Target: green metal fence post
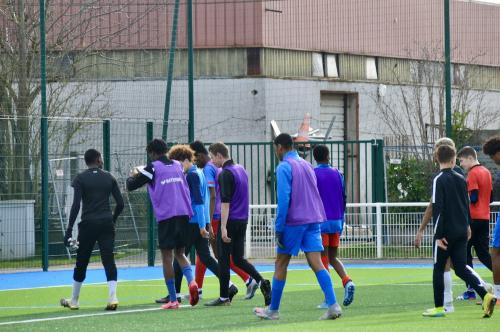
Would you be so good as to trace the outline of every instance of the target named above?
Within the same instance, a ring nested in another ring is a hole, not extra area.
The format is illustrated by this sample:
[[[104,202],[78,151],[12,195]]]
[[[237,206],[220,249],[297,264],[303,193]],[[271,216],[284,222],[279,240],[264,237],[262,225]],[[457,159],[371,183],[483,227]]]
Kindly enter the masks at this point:
[[[41,190],[42,194],[41,205],[42,214],[41,219],[42,233],[42,267],[43,271],[48,271],[49,265],[49,261],[48,257],[49,251],[49,240],[48,233],[49,221],[48,223],[49,215],[48,206],[49,202],[48,181],[49,159],[48,152],[48,127],[46,89],[46,60],[45,29],[45,0],[39,0],[39,11],[40,23],[39,27],[40,35],[40,80],[41,110],[42,117],[41,121]]]
[[[180,0],[176,0],[174,8],[172,29],[171,34],[171,40],[169,52],[169,57],[167,79],[167,85],[165,102],[164,109],[163,125],[162,134],[162,138],[167,142],[168,130],[168,123],[170,108],[170,104],[172,88],[174,69],[175,51],[177,39],[178,21],[180,2]]]
[[[187,0],[187,26],[188,48],[188,70],[189,104],[189,112],[188,135],[188,141],[190,142],[194,141],[194,77],[194,61],[193,38],[193,9],[192,0]]]
[[[452,101],[451,90],[451,47],[450,24],[450,0],[444,0],[444,25],[445,59],[445,100],[446,122],[446,136],[452,138],[452,118],[451,105]]]
[[[384,160],[384,156],[383,152],[384,148],[384,144],[383,140],[379,139],[372,144],[372,202],[385,202],[385,179]]]
[[[155,260],[155,220],[153,214],[153,210],[152,205],[150,199],[148,199],[149,203],[148,204],[148,266],[154,266]],[[153,122],[147,122],[147,141],[148,143],[153,140]],[[149,164],[150,160],[151,161],[148,155],[147,159]]]
[[[110,120],[104,120],[103,123],[103,154],[104,168],[107,172],[111,170],[111,162],[110,151],[111,147],[110,138]]]
[[[275,189],[276,185],[275,170],[276,157],[274,149],[274,145],[273,143],[269,143],[270,155],[270,180],[271,178],[270,188],[271,204],[275,204],[276,202]]]

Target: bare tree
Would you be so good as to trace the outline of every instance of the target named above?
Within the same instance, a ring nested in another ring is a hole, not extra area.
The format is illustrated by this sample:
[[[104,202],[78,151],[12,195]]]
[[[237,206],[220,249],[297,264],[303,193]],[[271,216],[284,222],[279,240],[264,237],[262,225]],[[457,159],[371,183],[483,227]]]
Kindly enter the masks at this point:
[[[16,198],[33,198],[38,189],[39,167],[40,110],[39,105],[40,82],[39,69],[40,44],[38,0],[0,0],[0,172],[4,180],[0,188],[0,195]],[[48,114],[50,118],[106,118],[111,116],[109,105],[104,100],[109,88],[105,83],[90,83],[79,79],[95,68],[84,65],[90,58],[103,55],[103,45],[113,45],[120,48],[120,36],[126,29],[129,34],[132,25],[136,31],[143,28],[139,22],[149,12],[158,8],[159,4],[143,7],[145,11],[125,20],[110,20],[117,15],[127,15],[130,5],[137,2],[130,0],[110,1],[88,0],[68,0],[64,1],[46,0],[47,72],[47,92]],[[72,121],[68,131],[68,121],[49,121],[49,139],[51,143],[51,154],[66,152],[71,141],[76,137],[81,137],[88,122],[80,121]]]
[[[382,97],[377,94],[370,96],[376,101],[378,114],[393,135],[407,142],[413,155],[418,159],[431,159],[430,149],[421,148],[434,142],[440,137],[445,136],[445,109],[444,66],[442,62],[442,53],[441,42],[434,45],[419,47],[421,60],[410,61],[409,72],[396,67],[392,68],[394,78],[397,83],[395,94]],[[476,63],[483,54],[478,54],[462,65],[454,65],[454,86],[452,92],[452,124],[455,136],[458,145],[466,142],[475,133],[486,127],[495,117],[495,112],[490,110],[485,100],[486,89],[488,82],[481,82],[480,71]],[[453,52],[459,52],[458,48]]]

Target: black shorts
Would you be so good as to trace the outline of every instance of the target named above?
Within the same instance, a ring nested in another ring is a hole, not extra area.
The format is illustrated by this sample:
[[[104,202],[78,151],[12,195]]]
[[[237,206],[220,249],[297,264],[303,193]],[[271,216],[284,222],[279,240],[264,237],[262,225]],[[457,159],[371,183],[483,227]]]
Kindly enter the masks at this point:
[[[191,233],[189,229],[189,216],[176,216],[158,223],[158,243],[160,249],[174,249],[186,247],[190,243],[189,238]]]

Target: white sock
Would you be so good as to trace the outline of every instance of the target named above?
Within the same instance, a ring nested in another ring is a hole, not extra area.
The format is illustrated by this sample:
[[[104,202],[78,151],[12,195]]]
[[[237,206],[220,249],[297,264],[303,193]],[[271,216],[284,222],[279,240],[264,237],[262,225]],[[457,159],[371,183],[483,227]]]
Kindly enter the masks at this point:
[[[448,272],[444,272],[444,303],[446,304],[452,302],[453,302],[452,281],[452,276],[450,271],[446,271]]]
[[[182,297],[182,294],[180,293],[176,293],[176,298],[178,298]]]
[[[232,287],[230,286],[235,285],[231,282],[233,281],[229,281],[229,287]]]
[[[81,288],[83,283],[81,282],[74,281],[73,284],[72,294],[72,298],[71,300],[72,304],[78,304],[80,292]]]
[[[109,297],[109,301],[110,303],[115,302],[117,302],[117,294],[116,296],[117,290],[117,281],[115,280],[111,280],[113,281],[108,281]]]
[[[497,299],[500,298],[500,285],[494,285],[494,295]]]

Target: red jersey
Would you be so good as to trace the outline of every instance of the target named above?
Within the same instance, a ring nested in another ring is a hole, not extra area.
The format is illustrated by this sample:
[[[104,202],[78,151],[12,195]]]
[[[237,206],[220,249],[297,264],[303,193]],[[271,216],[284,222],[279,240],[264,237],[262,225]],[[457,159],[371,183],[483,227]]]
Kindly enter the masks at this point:
[[[477,220],[490,220],[490,202],[492,190],[492,179],[491,174],[488,169],[481,165],[476,165],[471,168],[468,173],[467,178],[467,186],[469,194],[474,190],[478,190],[478,201],[475,203],[471,203],[470,208],[471,218]]]

